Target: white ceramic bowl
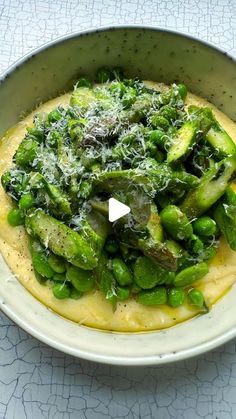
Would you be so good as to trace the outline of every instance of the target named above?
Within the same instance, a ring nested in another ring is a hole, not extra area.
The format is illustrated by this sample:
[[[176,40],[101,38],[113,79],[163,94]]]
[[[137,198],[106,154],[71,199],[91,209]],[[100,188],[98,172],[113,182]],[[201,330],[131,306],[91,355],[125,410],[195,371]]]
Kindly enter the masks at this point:
[[[79,74],[87,74],[92,77],[100,65],[119,65],[124,67],[128,75],[170,83],[176,80],[185,82],[190,90],[209,99],[229,116],[235,119],[236,101],[236,65],[232,58],[220,51],[195,39],[179,34],[158,29],[130,26],[128,27],[106,28],[96,31],[92,31],[71,35],[46,45],[16,63],[2,77],[0,87],[0,103],[4,103],[0,115],[0,134],[16,123],[22,113],[29,111],[39,103],[72,87],[74,81]],[[211,349],[236,336],[236,309],[234,288],[207,314],[195,318],[172,328],[161,331],[135,334],[106,332],[80,326],[57,315],[33,298],[12,275],[2,258],[0,261],[0,302],[3,312],[21,327],[38,339],[60,350],[78,357],[105,363],[125,365],[137,365],[160,364],[190,357]]]

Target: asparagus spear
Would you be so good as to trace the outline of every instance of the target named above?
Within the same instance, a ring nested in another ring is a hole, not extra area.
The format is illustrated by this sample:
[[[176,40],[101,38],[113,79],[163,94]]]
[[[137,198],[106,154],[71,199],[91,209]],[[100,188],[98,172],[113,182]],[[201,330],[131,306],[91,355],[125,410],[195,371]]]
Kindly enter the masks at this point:
[[[154,196],[157,191],[163,191],[166,189],[174,189],[177,187],[184,189],[192,188],[198,184],[198,178],[195,176],[184,171],[174,171],[166,165],[162,164],[159,168],[143,171],[139,169],[133,169],[99,173],[94,180],[95,185],[102,191],[112,192],[115,190],[122,190],[127,191],[134,188],[138,185],[142,187],[145,192],[149,195]]]
[[[180,207],[183,212],[191,219],[192,218],[197,217],[209,209],[224,193],[229,183],[235,175],[236,171],[236,157],[229,157],[216,164],[215,163],[215,167],[210,168],[201,179],[199,185],[194,189],[190,190],[185,199]]]
[[[44,211],[38,209],[36,210],[32,210],[27,214],[25,222],[28,234],[39,239],[42,243],[56,254],[63,257],[72,264],[86,270],[90,270],[97,266],[106,237],[106,233],[104,230],[102,235],[98,235],[90,226],[90,234],[88,234],[88,223],[84,232],[84,236],[74,231],[61,222],[46,214]]]
[[[199,108],[195,106],[189,107],[189,112],[199,117],[205,117],[212,121],[210,129],[206,132],[205,137],[206,141],[209,143],[220,159],[236,154],[236,146],[233,140],[216,119],[211,109],[207,107],[205,108]]]
[[[168,152],[167,159],[167,164],[176,163],[184,160],[191,151],[193,145],[194,145],[200,125],[198,120],[191,120],[193,121],[188,121],[177,131],[177,135],[174,138],[171,146]]]
[[[218,204],[214,210],[213,214],[216,222],[222,233],[225,237],[228,243],[232,250],[236,251],[236,196],[235,187],[232,183],[227,189],[222,201]]]
[[[236,154],[236,146],[235,144],[227,132],[217,123],[214,124],[214,125],[209,131],[206,135],[206,139],[217,152],[218,156],[222,158]]]

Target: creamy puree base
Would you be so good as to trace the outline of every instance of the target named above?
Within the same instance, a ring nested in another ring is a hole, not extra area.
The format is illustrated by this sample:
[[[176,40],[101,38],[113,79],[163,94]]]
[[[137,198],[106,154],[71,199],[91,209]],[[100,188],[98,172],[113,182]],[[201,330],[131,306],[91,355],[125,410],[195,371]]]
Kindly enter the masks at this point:
[[[23,286],[35,297],[47,307],[64,317],[80,324],[100,329],[124,332],[134,332],[163,329],[184,321],[200,313],[186,303],[178,308],[172,308],[166,305],[160,306],[146,307],[133,300],[118,303],[117,310],[113,313],[112,306],[98,290],[88,293],[78,300],[67,299],[59,300],[54,297],[49,286],[40,284],[35,277],[28,248],[27,237],[23,227],[11,227],[7,221],[7,215],[12,206],[11,200],[0,185],[0,251],[11,270],[17,277]],[[196,284],[197,288],[203,291],[207,304],[210,308],[232,285],[236,279],[236,254],[229,247],[226,242],[222,239],[216,256],[210,265],[209,273]],[[12,166],[12,158],[26,132],[26,127],[32,124],[33,116],[37,111],[34,111],[16,126],[8,131],[0,141],[0,175]],[[189,93],[185,103],[200,106],[210,106],[213,110],[216,117],[232,138],[236,139],[236,125],[226,116],[212,105],[203,99]],[[38,107],[37,112],[48,112],[53,108],[59,105],[67,105],[71,94],[65,94]],[[160,86],[152,82],[147,82],[148,86],[157,87]]]

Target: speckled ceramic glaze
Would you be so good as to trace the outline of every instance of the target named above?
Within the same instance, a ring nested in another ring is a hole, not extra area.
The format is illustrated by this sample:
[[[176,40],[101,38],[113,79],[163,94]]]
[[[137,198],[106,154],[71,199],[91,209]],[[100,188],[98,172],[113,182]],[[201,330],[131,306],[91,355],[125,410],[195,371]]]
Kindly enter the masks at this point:
[[[78,75],[85,74],[93,77],[98,67],[103,65],[124,67],[128,75],[169,83],[178,80],[187,84],[189,90],[211,101],[230,117],[236,120],[236,65],[232,58],[217,49],[186,36],[153,28],[126,27],[104,29],[72,35],[45,46],[18,62],[2,77],[0,87],[0,103],[4,104],[0,113],[0,135],[8,128],[16,123],[22,115],[33,109],[38,104],[71,88]],[[32,297],[12,275],[2,258],[0,264],[0,299],[1,309],[20,326],[39,339],[58,349],[76,356],[105,363],[133,365],[159,364],[189,357],[211,349],[236,336],[236,320],[235,287],[209,313],[164,331],[134,334],[110,333],[79,326],[53,313]]]

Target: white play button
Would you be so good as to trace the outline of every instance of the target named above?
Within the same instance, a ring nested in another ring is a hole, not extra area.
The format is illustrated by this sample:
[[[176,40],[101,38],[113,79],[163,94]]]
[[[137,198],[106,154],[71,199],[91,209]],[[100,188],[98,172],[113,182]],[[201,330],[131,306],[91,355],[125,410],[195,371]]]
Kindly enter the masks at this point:
[[[113,198],[110,198],[109,201],[109,221],[112,222],[113,222],[128,214],[130,211],[130,207]]]

